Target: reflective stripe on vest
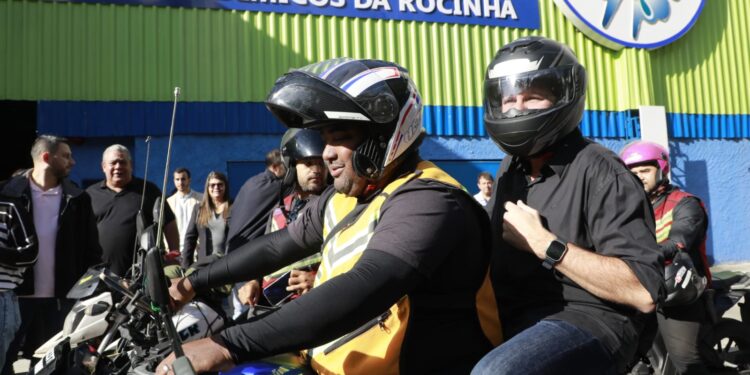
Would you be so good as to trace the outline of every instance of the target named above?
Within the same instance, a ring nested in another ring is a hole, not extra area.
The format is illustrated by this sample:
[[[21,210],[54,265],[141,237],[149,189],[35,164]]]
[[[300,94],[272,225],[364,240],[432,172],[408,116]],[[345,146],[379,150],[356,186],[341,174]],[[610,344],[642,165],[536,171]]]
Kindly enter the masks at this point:
[[[656,242],[659,244],[669,239],[669,235],[673,224],[673,213],[674,209],[683,198],[695,196],[691,194],[680,190],[676,186],[669,193],[661,205],[654,207],[656,235]],[[703,270],[707,278],[710,286],[711,280],[711,274],[708,265],[708,261],[706,253],[706,238],[704,237],[697,249],[681,249],[688,251],[694,250],[698,251],[703,265]],[[705,206],[701,200],[698,200],[705,213],[706,211]],[[701,267],[701,265],[695,264],[694,267]]]
[[[359,329],[347,335],[309,351],[313,368],[319,373],[328,374],[399,374],[399,361],[404,335],[410,318],[410,297],[405,295],[387,311]],[[351,224],[335,233],[331,233],[332,229],[355,208],[357,200],[337,193],[329,200],[325,209],[323,235],[324,240],[323,257],[314,285],[318,286],[339,275],[351,270],[366,248],[380,219],[381,209],[386,200],[400,187],[415,178],[432,179],[461,190],[461,185],[453,178],[430,162],[422,161],[418,165],[415,172],[400,178],[387,185],[379,195],[375,197]],[[488,276],[475,297],[481,324],[492,344],[499,345],[500,337],[499,321],[493,293]]]

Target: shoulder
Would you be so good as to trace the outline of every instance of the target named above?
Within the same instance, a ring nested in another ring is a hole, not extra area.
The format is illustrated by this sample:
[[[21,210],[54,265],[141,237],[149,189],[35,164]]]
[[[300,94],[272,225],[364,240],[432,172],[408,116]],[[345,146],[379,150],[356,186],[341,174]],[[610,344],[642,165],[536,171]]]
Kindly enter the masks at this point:
[[[0,182],[0,193],[6,196],[15,197],[20,197],[29,186],[28,176],[22,175],[18,175],[7,180]]]
[[[406,183],[391,194],[387,199],[383,207],[383,211],[390,210],[394,210],[406,215],[421,213],[428,211],[435,213],[444,212],[450,212],[459,207],[460,200],[475,202],[473,198],[466,192],[458,188],[436,180],[417,178]]]
[[[257,190],[262,189],[275,188],[281,185],[280,184],[281,180],[277,178],[271,173],[265,170],[264,172],[256,175],[248,179],[242,186],[239,191],[238,196],[241,194],[248,194],[252,193]]]
[[[700,198],[690,193],[683,191],[676,187],[675,187],[669,193],[668,199],[675,202],[675,211],[688,211],[692,213],[695,212],[705,212],[703,204]]]
[[[617,155],[611,150],[593,141],[586,140],[586,144],[577,154],[569,167],[573,174],[584,180],[584,182],[592,186],[594,192],[616,183],[636,188],[636,190],[642,190],[642,185],[629,170]]]
[[[154,197],[161,197],[161,190],[157,186],[157,185],[150,181],[145,181],[139,178],[134,178],[128,186],[128,190],[138,193],[140,195],[145,183],[145,190],[146,194],[149,198]]]
[[[63,179],[61,184],[62,186],[62,190],[64,194],[69,195],[74,199],[83,195],[86,192],[75,183],[67,178]]]
[[[106,189],[104,186],[104,180],[101,180],[91,185],[87,188],[85,190],[90,196],[99,195]]]

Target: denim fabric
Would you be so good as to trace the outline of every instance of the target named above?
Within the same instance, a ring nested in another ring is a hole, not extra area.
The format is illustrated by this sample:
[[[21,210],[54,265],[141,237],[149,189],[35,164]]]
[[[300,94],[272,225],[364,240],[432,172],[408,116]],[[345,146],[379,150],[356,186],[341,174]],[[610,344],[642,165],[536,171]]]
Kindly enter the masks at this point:
[[[18,329],[21,323],[18,300],[17,297],[13,291],[0,291],[0,336],[0,369],[5,364],[6,356],[6,352]]]
[[[595,337],[565,321],[555,320],[543,320],[513,337],[490,352],[473,368],[472,375],[492,375],[515,374],[531,375],[562,374],[591,375],[615,374],[615,363],[613,357]]]

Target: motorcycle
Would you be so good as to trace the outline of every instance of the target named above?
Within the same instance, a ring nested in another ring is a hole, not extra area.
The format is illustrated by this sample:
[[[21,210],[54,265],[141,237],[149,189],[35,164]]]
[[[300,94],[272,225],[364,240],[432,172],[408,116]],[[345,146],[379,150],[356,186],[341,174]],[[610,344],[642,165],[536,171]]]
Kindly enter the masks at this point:
[[[709,371],[715,374],[750,374],[750,274],[738,272],[725,271],[713,275],[712,288],[705,290],[700,298],[704,301],[710,320],[705,338],[699,342],[699,351]],[[661,336],[657,333],[648,351],[632,368],[629,374],[633,375],[648,374],[658,374],[665,375],[676,374],[676,370],[671,362],[669,354]],[[723,316],[727,311],[739,303],[741,321]]]
[[[173,314],[164,315],[169,308],[169,298],[161,262],[162,252],[153,246],[143,257],[145,272],[138,272],[132,280],[122,279],[103,267],[94,267],[82,276],[66,297],[79,300],[66,317],[63,329],[36,350],[34,356],[40,359],[29,374],[34,375],[63,374],[118,374],[141,373],[145,370],[151,370],[164,358],[175,349],[174,343],[187,342],[212,335],[225,326],[224,318],[208,304],[199,300],[192,302]]]

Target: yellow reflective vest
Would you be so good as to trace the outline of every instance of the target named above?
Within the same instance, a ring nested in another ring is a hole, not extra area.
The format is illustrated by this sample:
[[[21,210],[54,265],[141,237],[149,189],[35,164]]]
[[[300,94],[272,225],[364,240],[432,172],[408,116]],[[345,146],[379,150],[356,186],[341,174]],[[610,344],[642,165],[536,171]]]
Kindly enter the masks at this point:
[[[399,374],[399,359],[405,334],[410,320],[410,299],[408,295],[404,295],[385,312],[358,329],[338,339],[308,351],[312,366],[319,374]],[[316,277],[315,286],[319,286],[336,276],[351,270],[367,247],[380,218],[381,208],[394,191],[415,178],[435,180],[457,189],[461,189],[461,185],[453,178],[430,162],[423,161],[418,164],[415,172],[399,178],[387,185],[351,223],[332,234],[332,229],[356,207],[357,199],[336,193],[329,200],[325,209],[323,235],[324,239],[322,261]],[[476,309],[482,329],[490,342],[497,346],[501,340],[501,329],[494,296],[488,273],[483,284],[475,296]]]

